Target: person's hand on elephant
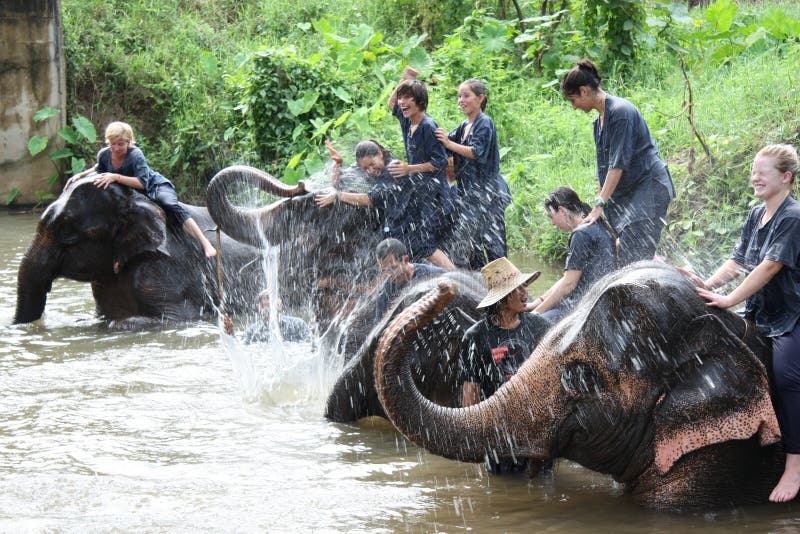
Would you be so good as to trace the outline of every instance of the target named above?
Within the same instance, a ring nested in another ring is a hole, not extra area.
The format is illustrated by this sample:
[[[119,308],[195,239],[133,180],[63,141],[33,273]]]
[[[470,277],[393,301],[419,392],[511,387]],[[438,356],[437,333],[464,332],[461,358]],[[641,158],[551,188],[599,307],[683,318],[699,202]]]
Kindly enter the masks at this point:
[[[68,179],[64,186],[63,190],[65,190],[69,187],[74,183],[80,179],[95,171],[95,166],[93,166],[81,172],[74,175]]]
[[[734,306],[736,303],[727,295],[720,295],[702,287],[697,287],[696,290],[698,294],[708,301],[706,305],[725,309]]]
[[[103,173],[94,178],[94,185],[99,188],[107,189],[112,183],[119,182],[120,175],[115,173]]]
[[[328,193],[320,193],[315,196],[315,201],[318,207],[324,207],[330,205],[334,203],[338,200],[338,192],[332,192]]]
[[[711,289],[706,285],[705,281],[695,274],[688,270],[684,268],[680,267],[676,267],[676,270],[688,278],[697,286],[706,290]]]
[[[395,178],[400,178],[409,175],[408,164],[400,160],[395,159],[391,161],[388,167],[389,174]]]

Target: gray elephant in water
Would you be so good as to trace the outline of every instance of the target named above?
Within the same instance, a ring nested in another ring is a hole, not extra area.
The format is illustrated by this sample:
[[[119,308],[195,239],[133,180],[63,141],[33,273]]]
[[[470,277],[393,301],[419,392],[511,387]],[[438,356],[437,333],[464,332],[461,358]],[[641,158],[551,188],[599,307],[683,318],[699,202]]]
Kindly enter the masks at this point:
[[[207,260],[198,245],[181,229],[167,223],[162,209],[148,198],[130,188],[113,183],[106,189],[96,187],[91,175],[76,182],[64,191],[42,214],[35,233],[18,269],[17,301],[14,323],[27,323],[39,319],[43,314],[48,293],[55,278],[65,278],[90,283],[99,316],[112,322],[117,328],[139,328],[153,323],[196,319],[213,312],[218,302],[218,279],[214,260]],[[233,312],[249,306],[255,294],[263,287],[264,279],[259,264],[260,250],[229,239],[224,233],[221,237],[224,261],[226,307]],[[214,224],[205,208],[183,205],[202,228],[213,228]],[[209,233],[212,243],[216,237]]]
[[[406,309],[385,329],[376,351],[375,374],[378,395],[388,417],[405,436],[434,453],[461,461],[480,462],[486,457],[546,460],[560,457],[573,460],[590,469],[612,475],[638,503],[654,509],[670,511],[703,510],[754,503],[765,503],[782,472],[785,459],[768,386],[769,347],[750,324],[731,312],[707,307],[691,282],[670,266],[651,262],[636,264],[602,278],[580,303],[575,312],[553,327],[514,377],[485,402],[465,409],[441,408],[419,394],[408,372],[410,344],[415,332],[434,318],[454,294],[453,286],[442,285]]]

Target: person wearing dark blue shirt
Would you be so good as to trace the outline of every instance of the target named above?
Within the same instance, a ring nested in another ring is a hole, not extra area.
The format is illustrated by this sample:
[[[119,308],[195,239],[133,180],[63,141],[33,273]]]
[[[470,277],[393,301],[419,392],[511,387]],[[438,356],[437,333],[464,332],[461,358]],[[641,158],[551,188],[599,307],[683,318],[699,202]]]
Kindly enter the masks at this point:
[[[427,89],[421,81],[408,77],[400,82],[389,97],[388,105],[399,122],[402,130],[407,162],[395,159],[389,166],[389,173],[398,180],[402,189],[411,191],[407,209],[413,220],[413,232],[408,236],[409,254],[415,260],[426,259],[431,263],[448,270],[454,270],[455,266],[439,245],[442,238],[452,225],[455,214],[455,200],[453,191],[446,178],[447,152],[436,138],[434,133],[438,126],[434,120],[425,113],[428,103]]]
[[[135,139],[131,125],[116,120],[108,125],[105,132],[105,139],[108,146],[100,150],[97,156],[97,162],[95,166],[72,177],[65,185],[65,189],[76,180],[95,171],[98,175],[93,182],[98,187],[106,188],[112,183],[118,183],[144,192],[146,196],[158,204],[174,224],[181,227],[200,244],[206,257],[214,257],[217,253],[215,248],[205,236],[195,221],[179,203],[172,183],[159,173],[150,169],[143,153],[135,144]],[[116,263],[113,270],[118,271]]]
[[[547,215],[552,224],[564,232],[570,232],[569,244],[563,276],[540,297],[533,301],[533,310],[552,322],[558,322],[573,309],[582,295],[600,278],[616,268],[616,240],[613,229],[602,218],[593,224],[585,224],[581,221],[591,210],[588,204],[582,202],[575,191],[567,187],[558,187],[550,193],[544,203]]]
[[[753,162],[750,180],[756,197],[764,201],[750,212],[732,256],[709,279],[704,280],[682,269],[697,285],[697,292],[707,300],[710,307],[730,308],[746,300],[744,316],[753,321],[760,332],[772,341],[772,363],[776,395],[774,401],[786,457],[785,471],[770,496],[770,502],[786,502],[795,498],[800,488],[800,323],[800,203],[791,196],[800,167],[797,151],[791,145],[769,145],[759,151]],[[748,273],[740,285],[727,295],[712,292],[738,277],[742,273]]]
[[[587,113],[594,110],[600,114],[593,124],[599,189],[594,208],[584,221],[588,223],[596,222],[603,213],[619,236],[619,257],[621,266],[640,260],[653,258],[664,224],[668,205],[675,196],[674,188],[665,162],[660,157],[657,147],[641,114],[629,101],[609,94],[601,88],[601,78],[594,63],[584,59],[568,72],[561,83],[561,91],[574,108]]]
[[[387,165],[392,158],[391,153],[375,141],[367,140],[357,143],[355,151],[355,167],[351,174],[358,172],[366,175],[368,180],[373,184],[367,193],[341,190],[337,186],[335,191],[319,193],[316,197],[317,206],[323,207],[339,201],[358,206],[373,207],[379,210],[381,217],[381,226],[384,237],[394,237],[406,243],[412,240],[414,222],[408,210],[409,199],[411,191],[403,188],[388,172]],[[343,159],[339,153],[327,140],[326,145],[333,161],[332,178],[334,184],[343,185],[340,176]]]
[[[496,129],[491,118],[484,113],[487,101],[486,86],[482,81],[469,78],[458,87],[458,105],[467,117],[458,127],[448,134],[443,128],[438,128],[435,133],[437,138],[453,156],[454,173],[459,193],[459,214],[462,224],[467,224],[470,230],[466,233],[472,241],[468,258],[468,268],[475,270],[482,268],[486,263],[507,255],[505,224],[505,209],[511,202],[510,190],[499,172],[500,158]]]
[[[376,248],[376,256],[379,264],[381,275],[384,280],[379,289],[376,301],[375,318],[376,323],[382,318],[391,302],[411,280],[421,279],[440,275],[446,273],[444,269],[432,265],[417,263],[410,263],[405,246],[398,239],[388,238],[380,242]]]

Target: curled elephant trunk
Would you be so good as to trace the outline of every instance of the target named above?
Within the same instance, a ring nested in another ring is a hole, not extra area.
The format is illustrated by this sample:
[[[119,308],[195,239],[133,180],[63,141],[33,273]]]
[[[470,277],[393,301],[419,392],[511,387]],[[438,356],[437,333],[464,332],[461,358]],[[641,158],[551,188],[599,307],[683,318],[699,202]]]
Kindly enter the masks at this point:
[[[448,408],[437,405],[425,398],[415,386],[409,363],[410,341],[414,332],[435,317],[455,295],[455,285],[443,282],[397,316],[385,331],[377,348],[374,373],[378,395],[389,419],[407,438],[435,454],[462,461],[481,462],[487,456],[492,459],[534,457],[543,457],[540,451],[533,449],[526,438],[521,443],[511,430],[510,408],[517,404],[514,399],[520,397],[519,384],[508,383],[494,395],[480,404],[466,408]]]
[[[209,184],[207,191],[207,205],[210,215],[223,231],[238,241],[257,247],[263,247],[262,231],[268,230],[274,213],[272,206],[255,209],[242,208],[233,204],[229,197],[247,187],[258,189],[283,198],[290,198],[307,193],[304,182],[300,182],[297,186],[288,186],[269,174],[256,168],[245,166],[230,166],[218,172]],[[266,235],[270,241],[276,241],[275,236]]]
[[[51,290],[53,277],[52,268],[46,260],[45,255],[41,253],[41,237],[37,237],[26,252],[18,269],[17,286],[17,299],[13,324],[28,323],[37,320],[43,315],[46,303],[47,293]]]

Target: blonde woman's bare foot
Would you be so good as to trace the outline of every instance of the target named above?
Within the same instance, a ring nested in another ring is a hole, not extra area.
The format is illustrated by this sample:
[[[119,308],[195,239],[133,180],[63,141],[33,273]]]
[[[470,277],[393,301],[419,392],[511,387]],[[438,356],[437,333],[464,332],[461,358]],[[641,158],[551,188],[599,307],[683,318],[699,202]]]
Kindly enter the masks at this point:
[[[787,454],[785,470],[780,480],[773,490],[769,498],[770,502],[787,502],[793,500],[797,495],[800,488],[800,454]]]
[[[217,256],[217,250],[212,246],[210,247],[205,247],[204,250],[205,256],[208,258],[213,258]]]

